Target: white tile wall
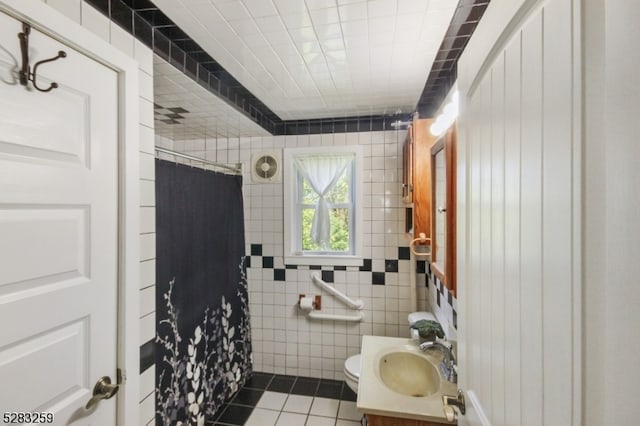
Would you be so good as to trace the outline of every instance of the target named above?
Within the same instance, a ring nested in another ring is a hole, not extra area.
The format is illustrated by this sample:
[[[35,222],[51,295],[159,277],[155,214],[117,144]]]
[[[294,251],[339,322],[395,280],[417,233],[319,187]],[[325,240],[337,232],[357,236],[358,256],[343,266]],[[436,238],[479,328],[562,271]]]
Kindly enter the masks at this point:
[[[154,127],[152,106],[153,92],[152,82],[153,76],[153,62],[151,50],[137,41],[128,33],[109,21],[106,17],[92,7],[80,0],[46,0],[47,4],[88,29],[138,61],[140,74],[140,117],[141,183],[141,222],[141,295],[141,336],[140,341],[141,345],[154,337],[155,330],[155,191],[153,183],[155,177],[153,162]],[[153,367],[142,373],[141,379],[140,396],[141,406],[139,424],[146,425],[154,418],[154,371]]]
[[[400,260],[398,273],[385,273],[386,285],[372,285],[372,272],[360,272],[358,267],[334,272],[334,284],[337,289],[354,298],[362,299],[365,304],[365,320],[361,323],[331,322],[311,322],[299,313],[295,305],[299,294],[322,294],[323,312],[341,314],[351,313],[341,303],[310,283],[308,267],[286,270],[286,282],[274,281],[274,271],[253,263],[248,272],[255,370],[260,371],[335,379],[343,379],[343,363],[347,357],[359,352],[362,335],[371,334],[394,336],[408,336],[407,314],[412,310],[410,302],[410,275],[413,270],[408,260]],[[348,144],[361,144],[364,148],[364,252],[366,258],[372,258],[373,271],[384,272],[385,259],[398,259],[398,246],[408,246],[403,230],[404,209],[399,192],[401,183],[401,146],[406,131],[395,131],[291,136],[284,136],[176,141],[173,149],[221,161],[228,158],[239,159],[244,163],[245,226],[247,250],[250,254],[250,244],[262,244],[263,256],[274,256],[274,268],[283,268],[283,196],[281,183],[259,184],[251,182],[249,164],[251,153],[299,146],[328,146]],[[427,307],[427,293],[424,287],[425,274],[418,274],[420,309]]]

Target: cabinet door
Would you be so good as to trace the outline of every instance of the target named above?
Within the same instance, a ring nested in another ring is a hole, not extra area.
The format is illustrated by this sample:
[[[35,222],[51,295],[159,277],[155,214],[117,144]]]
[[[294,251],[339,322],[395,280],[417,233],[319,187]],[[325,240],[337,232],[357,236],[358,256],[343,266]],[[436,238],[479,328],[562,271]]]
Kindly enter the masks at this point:
[[[411,128],[410,128],[403,144],[403,172],[402,195],[403,203],[409,204],[413,202],[413,142]]]

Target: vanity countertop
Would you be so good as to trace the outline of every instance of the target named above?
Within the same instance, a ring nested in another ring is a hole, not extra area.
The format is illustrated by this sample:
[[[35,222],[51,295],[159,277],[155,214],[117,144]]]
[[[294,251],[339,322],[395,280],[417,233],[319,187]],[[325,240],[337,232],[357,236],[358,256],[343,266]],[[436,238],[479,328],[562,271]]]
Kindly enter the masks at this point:
[[[438,350],[420,351],[417,342],[406,338],[400,338],[373,336],[363,336],[361,352],[361,372],[359,382],[357,400],[357,407],[362,413],[391,417],[412,419],[439,423],[452,424],[446,420],[443,410],[442,395],[455,395],[457,391],[457,385],[446,380],[441,373],[439,366],[443,354]],[[391,353],[408,352],[424,358],[436,366],[438,377],[434,380],[439,381],[438,391],[426,396],[415,396],[405,395],[389,388],[381,379],[379,368],[382,358]]]

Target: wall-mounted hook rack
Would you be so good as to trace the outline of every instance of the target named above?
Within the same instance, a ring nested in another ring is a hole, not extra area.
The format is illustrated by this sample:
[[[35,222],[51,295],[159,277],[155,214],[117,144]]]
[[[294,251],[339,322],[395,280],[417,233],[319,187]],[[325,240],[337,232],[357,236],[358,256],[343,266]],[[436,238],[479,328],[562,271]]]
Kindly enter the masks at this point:
[[[58,83],[52,82],[49,87],[45,89],[38,87],[36,80],[37,80],[37,68],[41,65],[45,63],[54,61],[60,58],[66,58],[66,53],[62,50],[54,57],[37,62],[35,64],[32,72],[29,63],[29,38],[31,27],[29,24],[23,23],[23,32],[19,33],[18,37],[20,41],[20,45],[22,57],[22,67],[19,76],[21,85],[27,86],[28,82],[31,81],[34,87],[39,91],[44,92],[48,92],[58,87]]]

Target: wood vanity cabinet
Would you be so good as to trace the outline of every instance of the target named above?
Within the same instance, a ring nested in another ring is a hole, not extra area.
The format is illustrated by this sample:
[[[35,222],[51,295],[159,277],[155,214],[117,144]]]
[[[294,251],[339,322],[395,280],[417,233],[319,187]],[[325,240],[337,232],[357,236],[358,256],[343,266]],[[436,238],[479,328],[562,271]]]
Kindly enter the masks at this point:
[[[390,417],[378,415],[366,414],[367,426],[441,426],[444,424],[452,424],[450,423],[439,423],[427,421],[400,418]]]
[[[433,122],[433,119],[414,119],[412,125],[408,130],[403,146],[403,174],[402,197],[406,205],[405,230],[408,238],[412,239],[423,233],[429,238],[431,234],[431,157],[430,150],[435,140],[430,131],[430,127]]]

